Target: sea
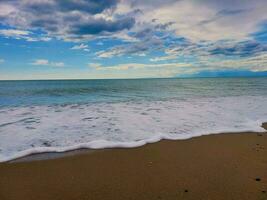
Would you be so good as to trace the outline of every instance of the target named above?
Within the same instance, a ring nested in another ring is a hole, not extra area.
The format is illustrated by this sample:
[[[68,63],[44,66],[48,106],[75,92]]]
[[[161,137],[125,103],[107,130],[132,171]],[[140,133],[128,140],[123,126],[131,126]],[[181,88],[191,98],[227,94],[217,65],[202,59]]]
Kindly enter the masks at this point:
[[[251,78],[186,78],[107,80],[61,80],[15,81],[0,81],[0,163],[32,154],[46,152],[61,152],[85,148],[92,149],[115,148],[132,148],[159,141],[163,139],[176,140],[181,140],[199,136],[218,133],[251,131],[260,132],[264,131],[260,124],[267,121],[267,77]]]

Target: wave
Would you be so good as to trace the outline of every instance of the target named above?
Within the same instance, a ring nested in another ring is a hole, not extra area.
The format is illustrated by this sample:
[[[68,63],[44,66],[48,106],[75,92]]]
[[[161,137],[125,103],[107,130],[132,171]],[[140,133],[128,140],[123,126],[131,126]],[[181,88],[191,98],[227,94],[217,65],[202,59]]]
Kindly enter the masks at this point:
[[[0,109],[0,162],[4,162],[31,154],[47,152],[61,152],[84,148],[94,149],[113,148],[132,148],[159,141],[163,139],[174,140],[186,139],[203,135],[227,132],[239,132],[248,131],[261,132],[265,131],[260,125],[267,120],[267,96],[240,96],[238,97],[202,98],[194,99],[163,101],[147,101],[115,103],[83,104],[45,106],[38,106],[12,107]]]

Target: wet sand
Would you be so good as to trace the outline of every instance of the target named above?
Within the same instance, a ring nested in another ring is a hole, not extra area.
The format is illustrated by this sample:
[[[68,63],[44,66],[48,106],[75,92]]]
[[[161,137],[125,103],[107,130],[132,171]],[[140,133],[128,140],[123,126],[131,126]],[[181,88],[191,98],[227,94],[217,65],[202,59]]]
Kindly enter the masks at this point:
[[[181,141],[163,141],[132,149],[118,149],[102,150],[53,159],[11,163],[0,163],[0,200],[83,200],[87,199],[94,200],[129,200],[179,199],[216,200],[262,200],[267,199],[267,133],[230,133],[204,136]]]

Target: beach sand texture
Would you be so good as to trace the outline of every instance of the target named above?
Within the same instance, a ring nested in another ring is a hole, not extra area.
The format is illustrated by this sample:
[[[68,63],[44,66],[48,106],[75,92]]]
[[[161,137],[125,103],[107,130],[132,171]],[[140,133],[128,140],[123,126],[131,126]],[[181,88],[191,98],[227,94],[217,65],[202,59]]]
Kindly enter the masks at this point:
[[[137,148],[129,149],[116,149],[98,150],[91,153],[85,153],[56,159],[37,161],[0,164],[0,200],[83,200],[87,199],[96,200],[112,199],[117,200],[123,199],[142,200],[166,199],[228,200],[232,199],[249,200],[262,200],[267,199],[267,133],[232,133],[203,136],[186,140],[174,141],[162,141]]]

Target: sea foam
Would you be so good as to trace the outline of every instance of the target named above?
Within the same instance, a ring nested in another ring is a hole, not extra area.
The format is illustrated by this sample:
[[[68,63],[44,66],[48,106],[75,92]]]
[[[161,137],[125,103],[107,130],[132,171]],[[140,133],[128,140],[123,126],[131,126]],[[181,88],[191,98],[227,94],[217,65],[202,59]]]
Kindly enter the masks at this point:
[[[203,135],[227,132],[258,131],[257,132],[265,131],[261,127],[261,123],[267,120],[267,96],[234,96],[232,97],[206,98],[189,99],[185,100],[150,101],[84,104],[54,105],[6,107],[0,108],[0,162],[8,161],[17,158],[34,153],[49,152],[61,152],[83,148],[97,149],[118,147],[123,148],[132,148],[159,141],[163,139],[177,140],[186,139]]]

